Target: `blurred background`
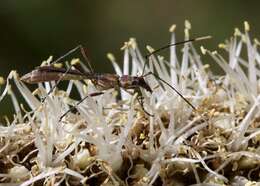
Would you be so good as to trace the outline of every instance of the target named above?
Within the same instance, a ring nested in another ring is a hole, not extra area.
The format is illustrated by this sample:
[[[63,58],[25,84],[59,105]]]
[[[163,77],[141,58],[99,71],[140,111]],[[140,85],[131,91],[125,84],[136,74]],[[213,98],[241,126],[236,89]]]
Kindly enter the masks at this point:
[[[1,25],[0,34],[0,76],[6,77],[11,70],[16,69],[21,75],[31,70],[51,55],[58,57],[64,54],[69,50],[80,44],[84,45],[88,50],[88,55],[96,72],[112,72],[112,67],[106,57],[107,52],[113,52],[120,63],[123,55],[119,48],[131,37],[135,37],[139,43],[139,47],[144,51],[146,45],[148,44],[156,48],[169,43],[170,35],[168,31],[169,27],[173,24],[177,24],[177,41],[183,40],[184,21],[187,19],[192,23],[191,37],[195,37],[207,35],[212,35],[213,39],[201,44],[212,50],[216,48],[218,43],[222,42],[233,34],[235,26],[243,30],[243,21],[247,20],[251,26],[251,34],[255,37],[260,38],[260,16],[259,9],[260,1],[250,1],[238,0],[234,1],[220,0],[216,1],[200,0],[193,1],[187,0],[134,0],[130,1],[114,0],[105,1],[103,0],[96,0],[92,1],[88,0],[33,0],[23,1],[9,0],[0,2],[0,21]],[[74,57],[80,56],[76,53]]]

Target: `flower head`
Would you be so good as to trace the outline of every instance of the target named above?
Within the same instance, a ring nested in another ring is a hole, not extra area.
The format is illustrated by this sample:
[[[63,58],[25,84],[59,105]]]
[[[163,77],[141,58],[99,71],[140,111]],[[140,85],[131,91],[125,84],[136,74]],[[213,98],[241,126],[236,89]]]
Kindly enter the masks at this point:
[[[244,34],[236,28],[233,38],[218,46],[229,54],[229,58],[225,59],[217,52],[212,52],[202,47],[202,53],[209,55],[224,70],[224,75],[214,75],[208,64],[203,63],[199,54],[192,43],[185,43],[181,52],[183,57],[178,58],[176,46],[169,47],[170,55],[169,61],[156,53],[151,55],[147,61],[140,51],[135,39],[131,38],[122,48],[124,52],[123,69],[120,68],[112,54],[108,54],[117,75],[124,79],[125,84],[130,78],[142,79],[142,83],[138,81],[134,84],[136,89],[140,85],[138,92],[130,93],[120,88],[120,100],[115,89],[104,90],[101,94],[92,94],[99,91],[93,82],[87,80],[83,82],[75,80],[70,80],[65,91],[57,88],[54,82],[39,83],[37,89],[32,92],[19,78],[15,71],[11,72],[6,81],[6,86],[0,98],[0,102],[7,94],[11,97],[16,113],[13,121],[1,126],[0,134],[1,142],[0,150],[1,154],[0,163],[5,167],[1,176],[1,182],[8,183],[18,183],[24,186],[37,182],[75,185],[87,183],[92,185],[95,180],[100,183],[113,185],[136,184],[144,185],[165,184],[178,181],[184,184],[209,183],[221,184],[230,183],[241,183],[250,180],[259,180],[259,136],[259,71],[260,56],[257,50],[258,42],[250,39],[248,23],[245,23],[245,29]],[[30,109],[20,106],[16,96],[12,90],[11,84],[16,86],[27,103]],[[186,20],[185,25],[185,40],[189,39],[191,24]],[[79,105],[77,100],[72,98],[71,94],[74,90],[78,92],[82,100]],[[171,43],[176,43],[175,32],[176,26],[171,26]],[[61,119],[60,117],[72,107],[75,106],[77,112],[69,112]],[[242,54],[243,49],[248,54],[245,59]],[[196,109],[185,103],[185,99],[192,104]],[[178,91],[183,97],[179,96],[172,87]],[[39,97],[46,98],[43,102]],[[152,48],[148,47],[150,53]]]

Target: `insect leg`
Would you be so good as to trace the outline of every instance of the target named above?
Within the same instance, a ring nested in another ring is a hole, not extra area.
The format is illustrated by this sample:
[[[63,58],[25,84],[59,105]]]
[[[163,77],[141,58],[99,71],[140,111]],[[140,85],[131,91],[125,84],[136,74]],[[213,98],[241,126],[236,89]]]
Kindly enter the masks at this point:
[[[46,96],[42,99],[42,102],[44,102],[48,95],[49,97],[50,94],[58,85],[63,79],[63,78],[68,72],[72,67],[71,65],[65,72],[62,76],[52,88],[51,86],[51,88],[48,92]]]
[[[167,85],[179,95],[187,104],[191,106],[193,110],[197,110],[195,106],[192,105],[190,101],[189,101],[175,88],[166,81],[159,77],[159,76],[152,72],[148,72],[148,73],[144,75],[144,77],[146,76],[153,75],[154,77]]]
[[[145,98],[141,95],[141,93],[140,89],[138,90],[139,89],[135,89],[134,93],[129,91],[125,89],[124,89],[126,92],[133,96],[136,91],[138,93],[137,98],[137,100],[141,107],[144,112],[149,116],[154,117],[154,115],[149,113],[149,112],[145,110],[144,105],[143,99]]]
[[[87,57],[84,47],[82,45],[78,45],[78,46],[72,49],[62,56],[57,59],[50,64],[54,64],[59,62],[59,61],[75,52],[79,49],[83,57],[87,63],[88,67],[92,74],[94,72],[90,62]],[[54,90],[63,79],[63,78],[68,72],[72,67],[72,65],[70,66],[69,67],[64,74],[50,90],[47,94],[42,100],[43,102],[49,94]],[[82,68],[81,70],[77,65],[73,66],[80,72],[82,72]],[[86,71],[85,68],[84,71]]]
[[[65,54],[64,55],[59,57],[59,58],[52,62],[50,63],[53,64],[57,63],[61,60],[70,55],[78,50],[80,50],[81,54],[86,62],[87,62],[87,65],[91,73],[93,73],[94,72],[90,62],[88,58],[85,50],[83,46],[81,45],[79,45],[69,51]]]
[[[142,108],[143,111],[149,116],[154,117],[154,115],[149,113],[149,112],[145,110],[144,105],[143,99],[145,99],[141,96],[138,96],[137,99]]]
[[[61,121],[63,117],[64,117],[70,112],[73,110],[80,104],[89,97],[93,97],[98,96],[104,94],[104,92],[96,92],[94,93],[88,94],[88,95],[76,103],[77,104],[73,106],[65,112],[65,113],[60,116],[59,123]]]

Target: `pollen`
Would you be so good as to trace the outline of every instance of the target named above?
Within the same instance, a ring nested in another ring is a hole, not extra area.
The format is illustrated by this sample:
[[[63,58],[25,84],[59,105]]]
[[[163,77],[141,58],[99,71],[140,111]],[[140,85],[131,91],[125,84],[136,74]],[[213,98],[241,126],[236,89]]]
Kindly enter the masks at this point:
[[[246,21],[244,21],[244,27],[246,32],[250,31],[250,26],[248,22]]]
[[[202,45],[200,48],[200,49],[203,55],[206,55],[207,51]]]
[[[240,30],[238,29],[240,28],[235,28],[234,35],[235,36],[241,36],[242,34]]]
[[[75,65],[80,64],[80,59],[78,58],[74,58],[76,59],[72,59],[70,63],[72,64],[70,65]]]
[[[61,63],[56,63],[55,62],[54,67],[58,68],[62,68],[63,66],[63,64]]]
[[[0,77],[0,85],[4,85],[5,84],[5,80],[1,75]]]
[[[218,53],[216,50],[211,52],[213,55],[217,55]]]
[[[98,185],[160,185],[164,184],[197,185],[250,185],[259,183],[259,146],[260,136],[259,127],[260,81],[258,59],[260,54],[256,47],[260,41],[250,38],[248,22],[244,23],[245,30],[240,31],[236,27],[234,35],[222,42],[215,51],[206,48],[209,36],[195,38],[194,41],[201,43],[206,47],[200,46],[201,53],[208,56],[203,58],[191,41],[188,45],[178,45],[179,50],[164,47],[170,51],[169,57],[161,57],[158,51],[147,45],[148,52],[156,51],[147,64],[144,56],[137,46],[137,41],[131,37],[126,43],[122,56],[123,66],[118,65],[113,54],[108,53],[107,57],[112,63],[115,72],[110,74],[102,73],[91,74],[84,81],[74,80],[68,80],[61,86],[52,82],[39,83],[32,86],[21,80],[15,70],[11,71],[5,80],[0,76],[1,91],[0,100],[3,108],[6,104],[1,101],[6,98],[12,101],[13,111],[12,117],[3,116],[0,134],[1,170],[1,182],[5,185],[35,185],[39,184],[50,185]],[[176,37],[175,24],[171,28],[171,43],[184,40]],[[137,79],[145,80],[146,85],[153,88],[150,93],[139,85],[140,81],[132,83]],[[185,40],[188,36],[192,24],[185,20]],[[120,85],[122,79],[129,85],[122,88]],[[79,59],[72,59],[71,64],[78,64]],[[44,62],[48,65],[54,60],[50,58]],[[221,69],[221,73],[215,72],[216,65]],[[65,69],[55,69],[61,75]]]
[[[152,49],[152,47],[148,45],[147,44],[146,49],[151,53],[155,51],[153,47]]]
[[[169,32],[174,32],[176,28],[176,25],[174,24],[169,28]]]
[[[42,62],[40,66],[44,66],[48,65],[52,62],[53,58],[53,56],[48,56],[50,57],[46,60]]]
[[[186,19],[184,24],[186,29],[190,30],[191,28],[191,23],[187,20]]]
[[[137,45],[136,40],[135,38],[130,38],[129,41],[129,45],[132,46],[133,49],[136,49]]]
[[[119,49],[123,50],[127,49],[129,47],[129,43],[128,42],[124,42],[124,45]]]
[[[108,52],[107,57],[110,61],[115,61],[115,58],[113,54],[111,53],[109,53]]]
[[[219,48],[224,49],[227,47],[224,43],[220,43],[218,46]]]
[[[260,46],[260,43],[258,39],[256,38],[255,37],[254,41],[256,45]]]
[[[185,37],[187,38],[191,37],[189,35],[189,29],[185,28],[184,31]]]

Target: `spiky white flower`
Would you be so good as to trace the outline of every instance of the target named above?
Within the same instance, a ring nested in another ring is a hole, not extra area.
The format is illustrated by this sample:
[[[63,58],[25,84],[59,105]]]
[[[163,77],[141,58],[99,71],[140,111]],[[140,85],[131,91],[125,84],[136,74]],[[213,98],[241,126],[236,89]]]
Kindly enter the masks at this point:
[[[144,77],[152,89],[152,93],[142,90],[144,101],[144,108],[136,101],[137,95],[130,95],[123,90],[120,91],[121,100],[118,100],[114,90],[108,90],[102,95],[94,97],[88,97],[80,104],[76,106],[78,113],[69,112],[60,122],[60,117],[72,106],[78,102],[69,95],[76,89],[82,99],[90,93],[97,91],[96,87],[88,81],[86,85],[78,81],[70,81],[66,91],[58,90],[48,93],[55,86],[54,82],[39,84],[37,91],[32,92],[24,83],[20,81],[16,72],[11,72],[6,81],[6,87],[0,97],[0,101],[9,94],[12,99],[15,110],[15,117],[13,122],[1,126],[0,135],[0,164],[5,166],[5,173],[0,174],[1,182],[8,184],[21,184],[25,186],[37,182],[48,184],[53,183],[57,185],[64,183],[75,185],[87,183],[91,184],[95,180],[108,185],[138,184],[142,185],[165,184],[178,181],[184,184],[209,183],[221,185],[232,181],[230,175],[225,172],[233,170],[234,183],[243,182],[248,179],[257,180],[260,158],[258,145],[260,140],[259,120],[260,56],[257,50],[258,44],[251,41],[248,31],[250,27],[246,21],[244,34],[236,28],[234,36],[220,47],[228,52],[229,58],[225,59],[217,52],[212,52],[202,47],[202,52],[209,55],[224,71],[224,75],[215,75],[209,70],[209,65],[204,63],[192,43],[184,43],[181,59],[177,58],[177,50],[175,46],[170,47],[170,59],[168,60],[156,54],[150,56],[148,62],[142,55],[135,40],[131,38],[122,48],[124,52],[123,69],[120,69],[113,54],[107,54],[118,75],[141,76],[153,71],[162,81],[152,74]],[[10,87],[12,80],[29,106],[29,111],[20,106],[15,95]],[[174,90],[163,81],[167,82],[176,89],[198,109],[193,110]],[[186,20],[185,25],[185,40],[189,39],[191,24]],[[177,26],[173,25],[170,30],[171,34],[171,44],[176,42],[174,30]],[[243,46],[246,47],[247,59],[242,56]],[[37,98],[46,97],[44,103]],[[149,117],[143,110],[153,114]],[[147,63],[143,75],[143,66]],[[53,59],[49,58],[48,63]]]

